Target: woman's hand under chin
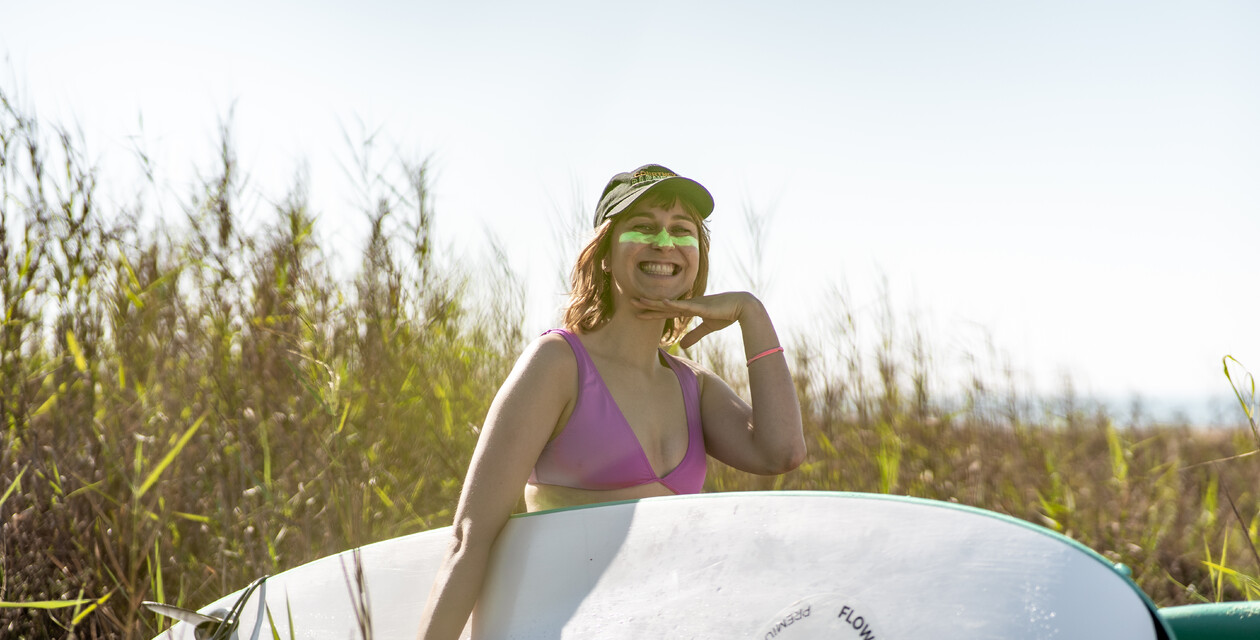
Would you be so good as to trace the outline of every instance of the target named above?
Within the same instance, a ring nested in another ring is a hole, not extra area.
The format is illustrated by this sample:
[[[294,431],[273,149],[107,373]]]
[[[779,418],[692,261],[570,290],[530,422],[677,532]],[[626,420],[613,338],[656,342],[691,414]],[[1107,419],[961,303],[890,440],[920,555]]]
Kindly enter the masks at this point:
[[[727,292],[688,299],[678,300],[659,300],[639,298],[632,301],[637,310],[636,317],[643,319],[669,319],[684,316],[700,317],[703,322],[683,336],[679,344],[683,348],[689,348],[707,335],[725,328],[744,319],[746,314],[754,310],[764,311],[759,300],[749,292]]]

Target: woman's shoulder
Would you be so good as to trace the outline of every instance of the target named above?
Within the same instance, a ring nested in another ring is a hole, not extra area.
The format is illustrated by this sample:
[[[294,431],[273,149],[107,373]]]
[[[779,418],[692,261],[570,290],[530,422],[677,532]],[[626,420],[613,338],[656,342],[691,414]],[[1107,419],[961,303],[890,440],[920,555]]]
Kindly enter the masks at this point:
[[[577,365],[574,352],[565,336],[559,332],[547,332],[533,340],[522,352],[518,360],[518,366],[530,371],[537,371],[541,373],[560,374],[567,372],[576,373]]]
[[[564,406],[571,401],[577,387],[578,369],[574,355],[563,336],[552,332],[533,339],[521,352],[512,369],[500,388],[500,393],[508,397],[529,397],[541,401],[552,400]]]

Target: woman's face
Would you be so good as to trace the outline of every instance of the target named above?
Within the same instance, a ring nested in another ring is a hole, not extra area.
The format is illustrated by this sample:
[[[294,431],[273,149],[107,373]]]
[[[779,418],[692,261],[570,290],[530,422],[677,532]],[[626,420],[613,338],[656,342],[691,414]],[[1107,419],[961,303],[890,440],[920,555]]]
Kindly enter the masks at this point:
[[[669,205],[638,205],[618,218],[612,229],[611,245],[607,261],[613,285],[614,298],[678,299],[688,294],[694,286],[699,268],[700,254],[698,225],[679,201]]]

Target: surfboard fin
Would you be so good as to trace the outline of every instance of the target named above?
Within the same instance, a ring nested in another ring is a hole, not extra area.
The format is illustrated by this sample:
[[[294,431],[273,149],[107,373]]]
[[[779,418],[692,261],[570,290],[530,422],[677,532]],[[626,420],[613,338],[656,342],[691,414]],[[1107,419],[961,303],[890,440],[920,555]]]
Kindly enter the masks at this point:
[[[198,640],[226,640],[234,634],[239,623],[239,616],[245,605],[253,593],[269,576],[264,575],[245,588],[230,610],[216,610],[206,614],[176,606],[152,601],[142,601],[144,607],[157,614],[193,625],[194,629],[194,637]]]
[[[222,610],[217,610],[211,613],[218,615],[208,615],[180,607],[152,601],[144,601],[142,606],[153,612],[194,626],[194,637],[200,640],[204,638],[213,637],[224,622],[223,616],[228,612]]]

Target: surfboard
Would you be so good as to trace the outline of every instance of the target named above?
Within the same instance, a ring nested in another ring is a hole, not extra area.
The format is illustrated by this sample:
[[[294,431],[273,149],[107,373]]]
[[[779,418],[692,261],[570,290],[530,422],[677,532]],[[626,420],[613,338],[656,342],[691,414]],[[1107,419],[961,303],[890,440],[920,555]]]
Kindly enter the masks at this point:
[[[487,583],[464,637],[473,639],[642,638],[744,638],[760,640],[932,638],[1105,638],[1113,640],[1157,640],[1175,637],[1157,609],[1127,576],[1126,570],[1068,538],[1012,517],[948,503],[882,495],[820,492],[753,492],[664,497],[519,515],[508,521],[493,554]],[[414,639],[421,609],[449,541],[449,527],[388,540],[315,561],[266,579],[248,592],[229,595],[199,610],[204,617],[179,622],[158,637],[193,640],[198,625],[205,634],[223,617],[235,618],[235,638],[247,638]]]

